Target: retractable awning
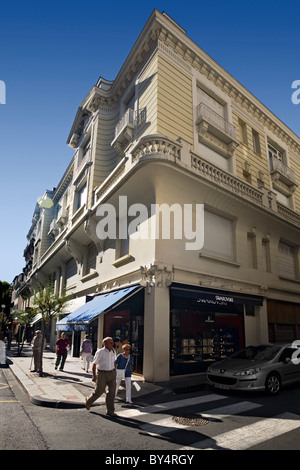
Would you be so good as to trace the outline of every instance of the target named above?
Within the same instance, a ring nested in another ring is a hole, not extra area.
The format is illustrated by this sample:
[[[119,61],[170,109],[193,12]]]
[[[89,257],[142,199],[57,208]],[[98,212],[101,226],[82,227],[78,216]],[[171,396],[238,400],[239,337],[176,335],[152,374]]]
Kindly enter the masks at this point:
[[[116,306],[120,303],[125,301],[126,299],[140,290],[141,286],[136,285],[131,287],[118,290],[96,296],[90,301],[86,303],[56,323],[56,331],[87,331],[89,323],[102,313]]]

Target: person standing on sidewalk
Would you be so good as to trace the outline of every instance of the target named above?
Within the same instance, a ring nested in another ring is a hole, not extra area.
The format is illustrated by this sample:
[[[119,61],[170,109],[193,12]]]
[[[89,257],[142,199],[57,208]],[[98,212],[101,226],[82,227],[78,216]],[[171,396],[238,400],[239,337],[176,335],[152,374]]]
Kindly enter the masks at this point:
[[[41,331],[42,330],[36,330],[35,335],[33,339],[31,344],[33,352],[34,368],[31,372],[40,372],[41,360],[42,336]]]
[[[66,336],[64,332],[63,332],[61,336],[61,338],[56,341],[56,353],[57,357],[55,365],[55,369],[57,369],[60,363],[60,369],[62,372],[66,360],[70,342],[69,340]]]
[[[83,361],[83,369],[85,369],[87,373],[88,372],[91,358],[93,349],[93,345],[91,340],[90,340],[88,335],[85,335],[85,339],[83,341],[81,345],[81,354]]]
[[[127,343],[122,346],[123,353],[119,354],[116,359],[117,376],[116,377],[116,395],[117,395],[121,382],[123,379],[123,373],[124,375],[125,384],[126,390],[126,403],[132,403],[131,396],[131,383],[132,357],[130,354],[131,346]],[[118,376],[118,370],[123,372]]]
[[[103,345],[104,347],[98,350],[95,355],[92,367],[93,376],[92,381],[96,383],[95,389],[90,396],[86,398],[85,405],[86,409],[89,410],[92,403],[95,401],[105,392],[106,386],[108,387],[108,393],[106,393],[106,402],[107,412],[106,414],[113,417],[116,416],[114,404],[116,385],[116,372],[115,367],[116,355],[113,348],[114,342],[110,336],[103,339]]]

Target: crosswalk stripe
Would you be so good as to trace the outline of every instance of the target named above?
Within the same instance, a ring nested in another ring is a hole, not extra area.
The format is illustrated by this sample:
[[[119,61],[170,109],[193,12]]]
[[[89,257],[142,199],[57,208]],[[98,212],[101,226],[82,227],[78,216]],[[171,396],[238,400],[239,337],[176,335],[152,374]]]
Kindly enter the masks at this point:
[[[218,419],[222,419],[228,416],[240,414],[257,408],[263,406],[263,405],[252,402],[251,402],[243,401],[245,402],[236,403],[222,407],[217,408],[201,413],[202,417],[207,419],[212,418],[216,420]]]
[[[138,409],[130,409],[118,412],[118,416],[123,417],[130,417],[141,416],[146,414],[164,412],[172,409],[179,408],[201,404],[224,399],[229,398],[226,396],[215,394],[206,395],[182,400],[177,400],[169,402],[156,404],[157,405],[152,405]]]
[[[244,401],[246,402],[237,403],[230,405],[206,411],[205,413],[194,413],[204,418],[222,419],[227,416],[240,414],[244,412],[252,410],[262,406],[262,405],[250,402]],[[140,430],[141,429],[151,434],[160,435],[178,429],[184,429],[190,427],[189,424],[185,425],[175,422],[172,417],[168,417],[160,420],[158,420],[153,423],[148,423],[140,426]]]
[[[191,446],[184,446],[179,450],[215,450],[219,449],[230,450],[245,450],[256,445],[269,440],[296,429],[300,427],[300,416],[292,413],[283,413],[272,418],[268,418],[240,428],[209,438],[203,440],[195,443]]]

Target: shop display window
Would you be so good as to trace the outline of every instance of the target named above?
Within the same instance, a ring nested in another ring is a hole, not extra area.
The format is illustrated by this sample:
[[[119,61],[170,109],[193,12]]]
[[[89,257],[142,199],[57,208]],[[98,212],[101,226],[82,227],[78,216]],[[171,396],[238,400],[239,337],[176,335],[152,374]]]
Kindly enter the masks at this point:
[[[188,311],[183,311],[174,309],[171,313],[171,369],[171,375],[185,374],[205,371],[210,363],[228,357],[243,346],[243,317],[241,314],[212,312]]]

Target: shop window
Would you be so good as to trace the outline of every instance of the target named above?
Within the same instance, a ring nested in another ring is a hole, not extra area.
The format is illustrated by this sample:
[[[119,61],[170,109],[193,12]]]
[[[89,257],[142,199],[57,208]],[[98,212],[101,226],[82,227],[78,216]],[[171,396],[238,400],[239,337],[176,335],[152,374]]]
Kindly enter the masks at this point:
[[[173,309],[171,313],[171,375],[176,375],[200,372],[206,370],[210,363],[228,357],[238,350],[243,346],[243,315],[239,314],[220,312],[189,311],[176,309]]]

